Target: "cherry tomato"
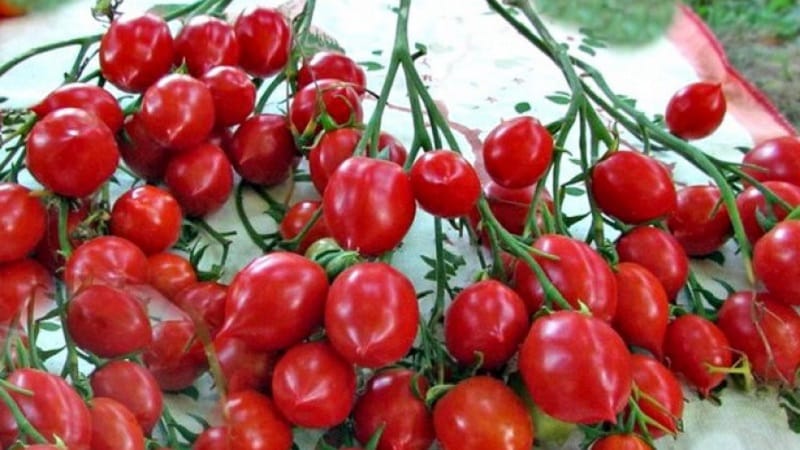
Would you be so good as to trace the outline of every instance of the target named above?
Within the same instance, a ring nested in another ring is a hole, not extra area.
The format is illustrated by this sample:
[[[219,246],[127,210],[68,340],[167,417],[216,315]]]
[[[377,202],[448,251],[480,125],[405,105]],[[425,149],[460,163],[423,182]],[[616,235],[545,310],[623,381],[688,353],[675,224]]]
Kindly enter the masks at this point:
[[[46,188],[62,196],[79,198],[88,196],[93,193],[113,175],[119,160],[119,152],[114,136],[107,126],[95,116],[81,109],[73,108],[62,108],[51,113],[35,124],[27,138],[26,149],[26,164],[34,178]]]
[[[486,171],[493,181],[506,188],[522,188],[534,184],[545,174],[552,160],[553,150],[553,139],[547,130],[537,119],[527,116],[522,116],[502,123],[496,127],[486,136],[482,149],[482,153]]]
[[[143,433],[149,435],[160,418],[163,407],[163,394],[156,380],[149,370],[138,364],[124,360],[115,360],[107,363],[96,370],[89,378],[94,395],[111,398],[124,405],[133,414]]]
[[[767,222],[764,227],[759,217],[781,221],[791,212],[777,203],[768,202],[763,193],[754,186],[749,186],[737,196],[736,201],[746,235],[751,244],[755,244],[768,230]],[[762,184],[775,195],[793,207],[800,206],[800,186],[780,181],[767,181]]]
[[[166,168],[164,181],[169,190],[178,201],[185,215],[192,217],[201,217],[216,211],[221,208],[229,196],[233,188],[233,168],[223,150],[214,144],[206,143],[180,153],[171,158]]]
[[[484,280],[468,286],[458,293],[446,311],[444,319],[444,332],[445,344],[449,353],[461,364],[467,366],[474,364],[478,359],[478,352],[481,356],[482,367],[491,370],[499,368],[513,356],[527,333],[529,327],[528,312],[524,301],[510,288],[495,280]]]
[[[388,264],[377,262],[365,262],[350,267],[336,277],[328,294],[324,318],[326,333],[333,347],[349,362],[362,367],[377,368],[393,363],[407,354],[416,336],[419,322],[419,310],[414,287],[405,275]]]
[[[297,88],[301,89],[306,86],[317,80],[326,79],[334,79],[352,84],[358,94],[363,94],[366,89],[366,75],[363,69],[354,61],[349,57],[341,53],[322,51],[315,54],[302,65],[297,74]]]
[[[341,81],[329,79],[323,79],[310,84],[297,91],[291,101],[288,116],[292,132],[301,135],[314,135],[321,129],[320,122],[322,114],[327,114],[333,123],[340,126],[361,123],[363,116],[363,112],[360,98],[355,89],[349,84]]]
[[[592,315],[607,322],[611,322],[617,308],[617,285],[611,268],[597,252],[582,241],[555,234],[544,234],[534,241],[533,248],[539,252],[556,257],[556,259],[541,255],[532,255],[556,288],[573,308],[578,308],[581,302],[591,311]],[[515,289],[525,302],[529,313],[533,314],[544,304],[545,298],[544,289],[532,269],[526,263],[517,263],[514,274]]]
[[[279,184],[286,180],[290,175],[296,153],[296,149],[292,135],[287,126],[285,116],[270,114],[259,114],[248,119],[237,128],[228,146],[228,155],[235,169],[245,180],[258,185],[270,186]]]
[[[415,197],[424,210],[434,215],[446,218],[454,218],[467,215],[474,208],[481,193],[481,184],[477,173],[470,163],[457,153],[447,150],[439,150],[426,153],[416,160],[409,174]]]
[[[767,140],[760,143],[747,152],[743,158],[743,171],[760,182],[771,181],[781,181],[800,186],[800,138],[796,136],[785,136]]]
[[[656,423],[646,427],[648,432],[654,439],[668,433],[674,436],[679,430],[679,425],[682,417],[684,404],[682,386],[672,372],[655,359],[645,355],[631,354],[634,388],[632,396],[642,412]]]
[[[323,196],[323,207],[327,224],[332,236],[344,249],[355,250],[364,255],[378,255],[394,248],[399,244],[410,228],[416,212],[416,205],[410,180],[401,167],[392,162],[362,157],[351,157],[342,163],[330,179]]]
[[[146,131],[155,141],[164,146],[175,149],[187,149],[202,143],[208,138],[215,123],[214,101],[210,90],[204,83],[187,75],[173,74],[161,78],[145,92],[139,114]]]
[[[410,450],[428,450],[435,439],[432,415],[423,399],[429,387],[426,379],[412,370],[400,368],[392,368],[378,372],[370,378],[352,410],[356,438],[362,442],[368,442],[378,429],[383,426],[382,435],[375,450],[405,449]]]
[[[677,206],[674,212],[668,217],[667,224],[668,228],[685,250],[688,256],[702,256],[718,250],[731,236],[733,231],[726,207],[722,203],[719,187],[707,185],[693,185],[681,188],[677,192]]]
[[[0,264],[0,324],[8,324],[19,315],[30,302],[36,303],[42,299],[49,298],[53,294],[54,284],[50,274],[43,266],[33,259],[27,258]]]
[[[145,442],[144,435],[132,412],[124,405],[111,398],[96,396],[91,400],[90,408],[92,427],[91,450],[139,450],[144,448]]]
[[[534,431],[530,417],[521,399],[508,387],[499,380],[486,376],[475,376],[462,381],[449,391],[434,405],[433,416],[436,437],[444,450],[481,450],[490,449],[529,450],[533,446]]]
[[[30,108],[40,118],[47,116],[50,112],[66,107],[70,107],[82,109],[92,114],[102,121],[114,133],[122,127],[124,116],[121,108],[112,94],[108,91],[98,86],[80,82],[73,82],[61,86],[47,95],[41,102]]]
[[[483,185],[483,191],[493,215],[506,230],[514,234],[521,235],[524,231],[529,210],[535,197],[536,185],[529,186],[517,189],[507,189],[490,180]],[[540,231],[544,230],[542,215],[543,207],[552,212],[554,208],[550,193],[546,189],[541,191],[535,207],[536,226]],[[470,220],[474,228],[479,224],[480,216],[476,208],[470,215]],[[484,243],[488,245],[488,236],[483,236]]]
[[[142,355],[145,367],[149,370],[157,381],[162,390],[169,391],[177,391],[187,388],[207,369],[207,361],[202,346],[195,333],[195,327],[192,321],[179,319],[162,321],[152,326],[152,343]]]
[[[670,368],[677,373],[683,375],[689,383],[697,389],[703,397],[707,397],[712,389],[719,385],[724,379],[726,374],[720,371],[714,372],[713,368],[727,368],[731,366],[733,359],[731,348],[726,337],[716,324],[700,316],[692,314],[686,314],[675,319],[668,325],[663,344],[665,360]]]
[[[209,15],[201,14],[193,17],[185,24],[174,41],[176,61],[179,66],[182,60],[187,66],[189,74],[198,78],[205,74],[212,68],[225,65],[230,66],[237,65],[239,58],[239,44],[233,26],[218,18]]]
[[[205,83],[211,92],[214,103],[215,123],[217,127],[226,127],[241,123],[248,117],[255,107],[256,93],[255,85],[243,70],[234,66],[219,66],[213,68],[198,78]]]
[[[638,224],[668,216],[675,210],[677,201],[676,191],[669,172],[663,164],[651,157],[635,151],[620,150],[612,153],[595,164],[591,172],[591,193],[599,208],[606,214],[630,224]]]
[[[595,441],[590,448],[592,450],[652,450],[652,447],[645,441],[636,434],[616,434],[603,437]]]
[[[795,263],[796,258],[800,257],[800,220],[787,220],[779,223],[756,242],[753,251],[753,267],[757,277],[768,291],[778,300],[790,305],[800,305],[800,271]]]
[[[790,386],[796,386],[796,374],[800,364],[800,315],[792,308],[774,299],[770,294],[741,291],[732,294],[727,298],[719,312],[717,324],[727,338],[733,350],[745,354],[752,365],[753,373],[765,382],[774,381]]]
[[[13,261],[21,259],[31,253],[45,234],[47,222],[47,213],[42,203],[27,187],[15,183],[5,182],[0,184],[0,210],[4,211],[0,219],[0,234],[4,242],[0,247],[0,263]]]
[[[101,40],[99,54],[100,67],[103,77],[123,91],[139,93],[143,92],[163,76],[168,73],[172,66],[174,58],[173,40],[166,22],[158,16],[150,13],[142,15],[124,15],[113,21]]]
[[[120,155],[127,166],[133,173],[149,182],[159,181],[163,178],[166,167],[172,152],[154,140],[145,128],[139,113],[130,116],[123,126],[124,133],[118,138]]]
[[[220,283],[207,281],[193,283],[178,292],[172,300],[179,308],[187,313],[198,327],[200,323],[207,328],[209,333],[212,337],[216,335],[223,325],[225,318],[225,308],[227,296],[227,287]]]
[[[380,131],[377,147],[380,153],[388,152],[388,159],[403,167],[408,155],[407,149],[403,146],[401,142],[388,132]],[[367,148],[368,150],[372,147],[368,144]]]
[[[149,256],[147,261],[148,269],[148,283],[168,299],[174,301],[178,293],[185,288],[194,284],[197,282],[197,275],[195,270],[191,263],[184,257],[174,253],[160,252]]]
[[[526,386],[536,404],[547,414],[562,421],[587,424],[603,421],[615,422],[617,414],[627,405],[632,385],[632,368],[630,354],[621,337],[605,322],[595,317],[572,311],[558,311],[534,321],[520,351],[519,368]]]
[[[312,182],[316,189],[320,194],[324,193],[330,177],[343,162],[352,156],[357,145],[362,135],[361,131],[355,128],[340,128],[335,130],[327,131],[323,133],[317,143],[311,149],[308,155],[309,167],[309,171]]]
[[[75,250],[66,262],[64,274],[64,280],[70,293],[93,284],[105,284],[115,287],[123,288],[129,285],[146,284],[148,279],[147,270],[147,257],[137,246],[126,239],[114,236],[100,236],[85,242]]]
[[[272,372],[277,358],[274,353],[258,351],[251,349],[244,340],[231,337],[219,336],[213,342],[215,350],[226,384],[226,390],[227,394],[247,390],[256,390],[262,392],[268,392],[271,387]]]
[[[47,210],[47,222],[44,236],[36,247],[34,256],[45,268],[56,275],[61,276],[65,261],[59,238],[59,220],[61,206],[53,203]],[[94,231],[83,223],[89,214],[89,206],[87,202],[77,201],[79,202],[71,202],[67,209],[66,230],[68,239],[71,249],[77,248],[87,236]]]
[[[289,240],[293,239],[299,235],[318,211],[320,211],[321,205],[320,201],[305,200],[295,204],[287,211],[279,225],[279,233],[284,240]],[[300,254],[304,254],[310,245],[321,238],[330,237],[330,233],[326,224],[324,216],[320,215],[314,223],[307,231],[300,242],[298,243],[295,251]]]
[[[287,20],[278,10],[264,7],[249,7],[243,11],[236,21],[234,26],[240,49],[239,65],[250,74],[262,78],[273,76],[283,69],[289,59],[292,37],[291,29]]]
[[[658,358],[662,357],[662,345],[666,331],[669,318],[669,304],[665,290],[657,278],[647,269],[638,264],[630,262],[622,262],[617,265],[615,274],[618,290],[617,307],[612,326],[629,345],[640,347],[645,349]]]
[[[726,99],[720,83],[704,82],[695,82],[679,89],[671,98],[666,108],[665,117],[667,127],[672,134],[687,140],[699,139],[709,136],[719,127],[723,120],[726,112]]]
[[[192,450],[228,450],[230,447],[228,439],[229,430],[227,426],[213,426],[203,430],[195,441],[192,446]]]
[[[165,251],[175,244],[180,236],[183,216],[177,200],[168,192],[151,185],[144,185],[125,192],[116,200],[111,211],[110,224],[110,230],[113,235],[125,238],[137,245],[142,251],[149,255]]]
[[[299,426],[311,428],[320,428],[331,427],[343,422],[349,415],[354,404],[356,387],[356,375],[352,365],[343,359],[328,343],[319,341],[309,343],[299,344],[289,349],[276,363],[272,379],[272,395],[278,410],[292,423]]]
[[[250,390],[230,394],[223,407],[223,414],[228,425],[228,441],[230,450],[249,450],[253,449],[276,450],[290,450],[292,446],[292,431],[289,423],[283,418],[269,398],[255,391]]]
[[[221,333],[244,339],[254,350],[267,351],[287,348],[303,340],[322,324],[328,287],[327,275],[322,267],[305,257],[289,252],[274,252],[256,258],[236,274],[229,286],[225,312],[225,324]]]
[[[674,300],[685,284],[689,274],[689,259],[679,242],[669,233],[661,229],[649,226],[639,226],[625,233],[619,238],[615,245],[620,261],[625,262],[634,262],[646,268],[658,278],[665,290],[670,301]]]

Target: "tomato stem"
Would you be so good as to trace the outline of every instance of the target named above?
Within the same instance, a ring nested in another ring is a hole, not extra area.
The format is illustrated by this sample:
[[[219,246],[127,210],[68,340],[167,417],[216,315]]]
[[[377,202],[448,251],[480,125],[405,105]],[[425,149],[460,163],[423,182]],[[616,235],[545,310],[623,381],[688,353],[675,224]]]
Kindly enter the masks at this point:
[[[16,402],[9,393],[8,390],[13,390],[24,395],[34,395],[33,392],[23,390],[9,383],[5,380],[0,380],[0,399],[7,407],[15,420],[20,431],[38,443],[43,444],[48,443],[47,439],[37,430],[33,426],[25,416]]]

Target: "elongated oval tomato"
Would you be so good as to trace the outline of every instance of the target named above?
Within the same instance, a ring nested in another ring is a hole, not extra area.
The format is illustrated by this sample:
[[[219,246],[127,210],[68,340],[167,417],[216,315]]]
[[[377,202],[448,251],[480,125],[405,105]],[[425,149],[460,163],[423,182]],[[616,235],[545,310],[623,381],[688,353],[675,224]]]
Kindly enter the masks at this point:
[[[638,264],[629,262],[622,262],[617,265],[615,275],[618,289],[617,308],[612,325],[629,345],[637,346],[645,349],[658,358],[662,356],[662,346],[669,318],[669,305],[665,290],[659,281],[650,271]]]
[[[736,202],[747,237],[751,244],[755,244],[760,237],[764,235],[775,222],[783,220],[791,211],[776,202],[770,202],[765,195],[757,187],[749,186],[736,197]],[[773,195],[782,200],[788,205],[794,208],[800,205],[800,186],[781,181],[764,181],[763,186],[771,191]]]
[[[753,267],[758,278],[775,298],[789,305],[800,305],[800,268],[797,263],[800,258],[800,220],[786,220],[779,223],[756,242],[753,251]]]
[[[784,136],[763,141],[751,149],[743,158],[743,171],[757,180],[762,182],[769,181],[781,181],[800,186],[800,138],[796,136]]]
[[[708,185],[693,185],[681,188],[677,192],[677,206],[674,212],[668,217],[667,224],[668,228],[685,250],[688,256],[703,256],[718,250],[731,236],[733,232],[726,206],[722,202],[719,187]]]
[[[149,435],[161,416],[163,408],[163,394],[156,380],[149,370],[138,364],[125,360],[114,360],[98,368],[89,378],[94,395],[111,398],[126,406],[133,415],[144,433]]]
[[[0,236],[2,236],[2,245],[0,245],[0,263],[9,262],[22,259],[34,250],[37,245],[44,237],[47,225],[47,213],[43,204],[27,187],[14,183],[0,183],[0,211],[4,212],[0,220]]]
[[[144,448],[145,442],[144,435],[133,414],[126,406],[111,398],[96,396],[91,401],[92,434],[91,445],[92,450],[140,450]]]
[[[646,426],[647,431],[654,439],[669,433],[674,436],[679,430],[679,425],[682,417],[684,404],[682,387],[673,373],[658,361],[646,355],[631,354],[634,387],[633,398],[642,412],[656,423]]]
[[[40,119],[53,111],[67,107],[79,108],[93,114],[103,122],[114,133],[122,127],[124,117],[123,112],[117,101],[111,93],[99,86],[80,82],[72,82],[64,85],[51,92],[39,103],[31,108]]]
[[[227,445],[224,449],[235,450],[267,449],[272,450],[290,450],[292,446],[292,431],[289,423],[282,417],[269,397],[252,390],[231,393],[223,406],[223,414],[227,428]]]
[[[725,379],[726,374],[722,371],[713,371],[714,368],[724,369],[730,367],[733,361],[733,356],[729,342],[725,335],[715,323],[698,315],[686,314],[675,319],[668,325],[664,340],[664,354],[668,367],[675,372],[681,375],[705,397]]]
[[[7,324],[17,317],[30,302],[36,303],[46,298],[50,298],[54,291],[54,282],[48,270],[34,259],[26,258],[6,263],[0,264],[0,324]]]
[[[524,381],[535,403],[547,414],[563,421],[588,424],[604,421],[616,422],[616,416],[627,404],[632,389],[632,368],[629,351],[621,337],[605,322],[597,318],[572,311],[558,311],[534,321],[520,351],[519,368]]]
[[[399,244],[410,228],[416,212],[416,203],[409,178],[397,164],[387,161],[363,157],[352,157],[343,162],[331,177],[323,195],[323,208],[327,224],[333,238],[345,249],[355,250],[364,255],[378,255],[394,248]]]
[[[723,121],[726,111],[726,100],[721,84],[701,81],[690,84],[678,90],[672,97],[667,105],[665,113],[665,121],[670,132],[684,139],[701,139],[713,133]]]
[[[621,236],[616,243],[615,247],[621,262],[635,262],[646,268],[656,276],[664,287],[669,300],[674,300],[687,281],[689,273],[689,259],[680,243],[668,232],[652,226],[640,226],[632,229]]]

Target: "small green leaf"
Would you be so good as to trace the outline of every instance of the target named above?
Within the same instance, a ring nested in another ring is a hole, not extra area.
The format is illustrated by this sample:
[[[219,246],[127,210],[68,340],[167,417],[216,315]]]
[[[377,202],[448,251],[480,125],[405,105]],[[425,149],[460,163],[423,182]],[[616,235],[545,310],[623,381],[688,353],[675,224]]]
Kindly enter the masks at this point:
[[[184,395],[196,401],[200,398],[200,393],[198,389],[193,385],[190,386],[180,391],[180,394]]]
[[[42,330],[54,332],[55,331],[59,331],[61,328],[60,324],[52,322],[41,322],[38,327]]]
[[[554,103],[562,105],[565,105],[570,103],[570,98],[566,96],[557,94],[555,94],[544,97]]]
[[[425,44],[417,42],[414,44],[414,48],[419,52],[423,53],[427,53],[428,52],[428,48]]]
[[[564,189],[564,190],[567,195],[574,196],[582,196],[585,194],[585,190],[581,188],[573,186],[569,186],[565,188]]]
[[[383,50],[381,49],[378,49],[374,50],[370,53],[376,56],[379,56],[383,54]]]
[[[514,109],[517,113],[521,114],[529,111],[532,109],[531,105],[527,102],[520,102],[514,105]]]
[[[587,45],[582,44],[578,46],[579,50],[592,56],[595,56],[596,54],[595,50],[591,47]]]
[[[716,251],[702,257],[703,259],[707,259],[712,261],[721,266],[725,265],[725,257],[723,253],[719,251]]]
[[[301,55],[312,55],[322,51],[334,51],[344,53],[344,49],[340,46],[336,40],[321,33],[312,32],[308,32],[298,39],[297,48]]]
[[[186,7],[186,4],[172,3],[166,3],[164,4],[157,4],[149,8],[147,12],[154,14],[158,16],[163,17],[170,15]]]
[[[375,71],[383,69],[385,66],[377,62],[371,61],[362,61],[357,63],[362,66],[368,71]]]

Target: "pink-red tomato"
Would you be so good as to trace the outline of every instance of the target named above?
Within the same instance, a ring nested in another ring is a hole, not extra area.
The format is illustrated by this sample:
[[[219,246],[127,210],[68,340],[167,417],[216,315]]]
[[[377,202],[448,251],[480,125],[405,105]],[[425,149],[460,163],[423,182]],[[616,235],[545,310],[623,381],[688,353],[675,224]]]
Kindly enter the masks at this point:
[[[753,251],[753,268],[757,277],[768,291],[777,299],[789,305],[800,305],[800,268],[796,263],[800,257],[800,220],[786,220],[779,223],[756,242]]]
[[[666,331],[669,318],[669,304],[666,292],[660,282],[649,270],[638,264],[630,262],[622,262],[617,265],[615,275],[617,283],[617,308],[612,325],[626,342],[630,345],[640,347],[645,349],[658,358],[662,357],[662,345]]]
[[[553,153],[553,139],[549,132],[537,119],[527,116],[522,116],[502,123],[496,127],[487,135],[482,148],[482,154],[487,174],[497,183],[506,188],[521,188],[535,184],[545,173],[551,164]]]
[[[123,126],[124,133],[120,134],[118,140],[120,155],[126,166],[136,175],[150,182],[156,182],[162,179],[168,162],[172,152],[154,140],[145,128],[140,115],[136,113],[128,117]]]
[[[299,236],[302,231],[306,228],[315,214],[321,213],[321,201],[305,200],[292,205],[284,216],[279,225],[279,233],[284,240],[290,240]],[[319,215],[314,223],[308,229],[303,237],[297,244],[295,251],[300,254],[304,254],[308,247],[316,241],[326,237],[330,237],[330,233],[323,215]]]
[[[290,425],[277,409],[275,405],[268,397],[252,390],[233,393],[229,395],[223,406],[223,414],[227,427],[227,450],[250,450],[254,449],[275,450],[290,450],[292,446],[292,430]]]
[[[0,218],[0,236],[2,236],[2,245],[0,245],[0,263],[20,260],[33,251],[45,234],[47,223],[47,213],[43,204],[27,187],[15,183],[5,182],[0,184],[0,210],[2,214]]]
[[[189,260],[182,256],[175,253],[163,252],[148,255],[148,284],[157,290],[169,300],[174,300],[177,294],[183,289],[196,283],[197,281],[197,273]]]
[[[674,300],[687,281],[689,273],[689,259],[679,242],[669,233],[653,226],[640,226],[632,229],[621,236],[616,243],[615,247],[621,262],[634,262],[646,268],[658,278],[665,290],[670,301]]]
[[[139,114],[145,129],[154,140],[165,147],[183,150],[200,144],[208,138],[215,123],[214,101],[210,90],[205,83],[187,75],[179,74],[171,74],[160,79],[145,92]]]
[[[227,147],[227,153],[235,170],[246,180],[255,184],[267,186],[277,185],[289,178],[297,151],[292,135],[288,127],[284,116],[273,114],[260,114],[251,117],[242,123],[237,129]]]
[[[183,216],[180,206],[175,198],[168,192],[157,187],[149,185],[144,185],[125,192],[114,202],[110,218],[110,228],[111,234],[125,238],[137,245],[144,253],[150,255],[168,250],[180,237]]]
[[[152,374],[163,391],[178,391],[191,386],[194,382],[207,368],[207,360],[201,343],[196,334],[193,321],[181,319],[177,320],[167,320],[154,324],[152,328],[152,343],[141,356],[145,366]]]
[[[94,396],[90,403],[90,408],[92,428],[91,450],[140,450],[144,448],[145,442],[144,435],[134,415],[126,406],[111,398],[99,396]]]
[[[783,136],[764,141],[753,147],[743,158],[743,171],[760,182],[771,181],[781,181],[800,186],[800,136]]]
[[[33,259],[27,258],[0,264],[0,325],[8,324],[19,315],[30,302],[36,302],[49,297],[53,294],[54,282],[46,268]]]
[[[654,439],[667,434],[676,435],[679,430],[684,407],[683,392],[680,383],[671,371],[655,359],[646,355],[632,354],[631,357],[634,388],[632,396],[642,413],[643,413],[656,423],[646,426],[647,431]]]
[[[704,82],[695,82],[681,88],[672,96],[667,105],[665,113],[665,121],[670,132],[675,135],[687,140],[700,139],[709,136],[719,127],[723,120],[726,112],[726,99],[720,83]]]
[[[125,288],[126,286],[146,284],[148,277],[147,258],[140,248],[126,239],[114,236],[100,236],[84,242],[80,247],[76,248],[67,261],[64,272],[64,280],[69,291],[74,292],[93,284],[106,284],[114,287]]]
[[[229,196],[233,188],[233,168],[223,150],[215,144],[205,143],[176,155],[171,158],[165,170],[164,181],[168,189],[178,201],[185,215],[192,217],[201,217],[216,211],[221,208]]]
[[[694,314],[686,314],[675,319],[668,325],[663,344],[665,361],[670,369],[681,375],[705,397],[726,378],[726,374],[723,370],[731,366],[733,359],[730,345],[725,335],[714,322]]]
[[[102,121],[114,133],[122,127],[124,117],[121,107],[110,92],[98,86],[80,82],[73,82],[61,86],[47,95],[41,102],[30,108],[41,119],[51,112],[61,108],[70,107],[82,109],[92,114]]]
[[[349,57],[341,53],[322,51],[315,54],[302,65],[297,74],[297,88],[300,89],[308,85],[317,80],[326,79],[333,79],[349,83],[351,83],[359,94],[363,94],[366,89],[366,75],[363,69],[354,61]]]
[[[226,127],[238,124],[244,121],[252,112],[255,106],[256,92],[255,86],[249,77],[241,68],[233,66],[217,66],[203,74],[199,79],[204,82],[210,91],[214,102],[215,122],[216,127]]]
[[[681,188],[677,192],[677,205],[675,211],[667,218],[667,225],[669,230],[685,250],[688,256],[702,256],[718,250],[731,236],[733,232],[731,223],[725,206],[722,202],[719,188],[711,185],[694,185]]]
[[[239,65],[246,71],[252,75],[263,78],[273,76],[283,69],[289,59],[292,40],[292,31],[288,21],[279,10],[263,7],[251,7],[244,10],[236,21],[234,27],[240,50]]]
[[[458,153],[447,150],[439,150],[426,153],[414,162],[409,174],[414,194],[421,208],[434,215],[446,218],[454,218],[467,215],[474,209],[481,192],[481,184],[477,173],[471,164]]]
[[[218,18],[209,15],[201,14],[193,17],[185,24],[175,39],[175,54],[178,65],[183,61],[192,76],[199,77],[205,74],[214,67],[225,65],[230,66],[236,65],[239,60],[239,44],[232,25]]]
[[[350,84],[338,80],[324,79],[312,83],[297,91],[292,99],[289,108],[288,116],[292,132],[301,135],[315,135],[321,128],[321,117],[324,113],[338,126],[361,123],[363,116],[360,96]]]
[[[749,186],[735,198],[745,232],[751,244],[755,244],[759,238],[765,234],[769,227],[768,223],[763,224],[759,218],[781,221],[791,212],[776,202],[768,202],[764,194],[757,187]],[[767,181],[762,184],[777,197],[784,201],[793,208],[800,205],[800,186],[781,181]]]
[[[111,398],[124,405],[134,416],[141,429],[146,435],[150,434],[161,416],[163,408],[163,394],[156,380],[148,369],[138,364],[125,360],[114,360],[98,368],[90,377],[91,386],[94,395]]]

